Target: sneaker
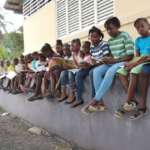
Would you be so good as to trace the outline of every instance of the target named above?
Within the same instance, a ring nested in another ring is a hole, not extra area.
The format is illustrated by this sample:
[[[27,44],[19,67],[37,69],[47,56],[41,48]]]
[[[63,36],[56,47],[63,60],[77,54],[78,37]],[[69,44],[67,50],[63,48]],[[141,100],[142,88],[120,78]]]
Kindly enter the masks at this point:
[[[123,105],[123,109],[127,112],[129,112],[137,109],[137,104],[138,106],[137,102],[133,101],[129,102],[127,102]]]
[[[130,120],[137,120],[147,115],[148,115],[149,112],[147,108],[143,109],[138,109],[134,114],[129,117]]]

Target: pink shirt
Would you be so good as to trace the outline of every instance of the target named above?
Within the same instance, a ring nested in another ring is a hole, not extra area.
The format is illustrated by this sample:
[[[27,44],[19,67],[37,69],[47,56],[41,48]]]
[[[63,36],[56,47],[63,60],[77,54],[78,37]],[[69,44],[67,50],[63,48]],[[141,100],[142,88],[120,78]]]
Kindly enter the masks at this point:
[[[92,60],[91,55],[85,55],[84,59],[83,60],[87,63],[91,64],[92,66]]]

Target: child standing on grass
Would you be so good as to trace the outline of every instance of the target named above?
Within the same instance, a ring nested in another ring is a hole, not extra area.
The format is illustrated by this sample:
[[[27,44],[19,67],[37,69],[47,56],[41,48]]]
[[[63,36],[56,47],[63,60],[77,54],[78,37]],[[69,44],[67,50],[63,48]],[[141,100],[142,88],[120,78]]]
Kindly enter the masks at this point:
[[[129,117],[132,119],[137,119],[143,116],[147,113],[146,100],[147,91],[148,87],[148,77],[142,73],[143,67],[146,64],[150,64],[150,39],[150,25],[147,19],[145,18],[138,18],[134,23],[134,25],[137,31],[140,35],[141,36],[137,38],[135,42],[135,49],[136,47],[135,54],[135,58],[130,62],[125,64],[124,68],[118,70],[119,75],[120,73],[121,79],[121,80],[126,90],[127,89],[128,89],[127,94],[127,98],[125,103],[115,114],[115,116],[120,117],[126,112],[131,111],[135,109],[137,109],[136,113],[133,115]],[[137,105],[138,104],[135,100],[135,94],[137,86],[138,80],[143,82],[140,82],[140,90],[141,96],[139,104],[138,108]],[[128,73],[130,73],[130,79],[128,82]],[[143,72],[147,72],[147,65],[146,67]]]
[[[108,91],[110,88],[112,84],[118,69],[127,61],[129,61],[132,57],[134,49],[134,44],[131,38],[128,33],[120,31],[120,22],[118,18],[116,17],[110,17],[105,23],[105,27],[108,33],[111,37],[108,42],[109,44],[109,46],[112,56],[106,57],[103,58],[102,61],[104,64],[94,69],[93,73],[93,77],[95,92],[96,93],[93,99],[92,98],[92,103],[89,105],[88,110],[91,112],[103,111],[105,110],[105,106],[103,102],[102,101],[104,96]]]

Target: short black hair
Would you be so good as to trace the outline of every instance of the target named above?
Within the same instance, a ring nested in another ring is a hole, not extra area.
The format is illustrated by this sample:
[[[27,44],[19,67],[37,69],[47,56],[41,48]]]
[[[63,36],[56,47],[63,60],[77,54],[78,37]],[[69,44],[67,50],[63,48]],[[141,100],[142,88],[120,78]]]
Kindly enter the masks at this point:
[[[81,47],[81,42],[79,38],[75,39],[74,38],[71,42],[71,44],[76,43],[80,45]]]
[[[31,54],[33,57],[33,55],[37,55],[40,54],[36,51]]]
[[[63,48],[70,49],[70,45],[68,43],[64,43],[66,44],[63,44]]]
[[[100,37],[101,41],[104,37],[104,35],[102,31],[98,28],[94,26],[89,30],[89,35],[92,33],[96,32]]]
[[[88,45],[90,48],[91,44],[89,41],[86,41],[85,40],[84,45]]]
[[[58,39],[56,42],[56,46],[57,45],[63,46],[63,44],[62,40]]]
[[[25,57],[22,53],[20,56],[20,59],[22,59],[22,61]]]
[[[149,24],[149,22],[147,18],[139,18],[135,20],[134,23],[134,27],[136,27],[139,23],[140,22],[142,21],[148,24]]]
[[[39,58],[45,61],[46,59],[46,58],[41,52],[39,55]]]
[[[53,54],[54,54],[54,50],[53,52],[51,45],[47,43],[45,43],[41,49],[41,51],[42,53],[49,52]]]
[[[116,17],[112,17],[108,18],[104,24],[104,27],[107,29],[110,24],[113,24],[115,27],[120,28],[121,26],[120,20]]]
[[[26,55],[25,54],[25,59],[24,60],[26,64],[32,61],[33,60],[32,57],[31,53]]]
[[[19,63],[19,59],[18,58],[14,58],[13,61],[14,62],[17,64]],[[22,60],[22,59],[21,58],[21,60]]]

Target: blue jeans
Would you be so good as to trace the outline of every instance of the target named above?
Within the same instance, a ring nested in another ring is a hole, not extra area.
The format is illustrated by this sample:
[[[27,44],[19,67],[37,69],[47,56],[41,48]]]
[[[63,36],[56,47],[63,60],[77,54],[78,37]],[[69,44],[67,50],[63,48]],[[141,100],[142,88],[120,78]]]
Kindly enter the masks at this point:
[[[67,70],[63,71],[62,71],[60,75],[60,82],[61,86],[65,86],[69,85],[71,89],[72,88],[73,88],[75,80],[75,74],[74,74],[71,72]]]
[[[76,74],[75,78],[76,84],[76,91],[77,89],[76,93],[76,97],[78,101],[83,101],[82,96],[84,89],[84,79],[88,76],[90,69],[80,69]]]
[[[117,71],[120,67],[124,65],[124,62],[119,62],[121,63],[111,64],[110,65],[104,64],[100,66],[95,68],[93,72],[93,77],[95,92],[96,93],[94,99],[97,101],[101,101],[103,97],[110,88],[112,84],[115,77]]]
[[[95,68],[92,68],[89,72],[90,81],[91,87],[92,92],[91,90],[92,95],[92,99],[95,95],[95,91],[93,77],[93,72]]]

